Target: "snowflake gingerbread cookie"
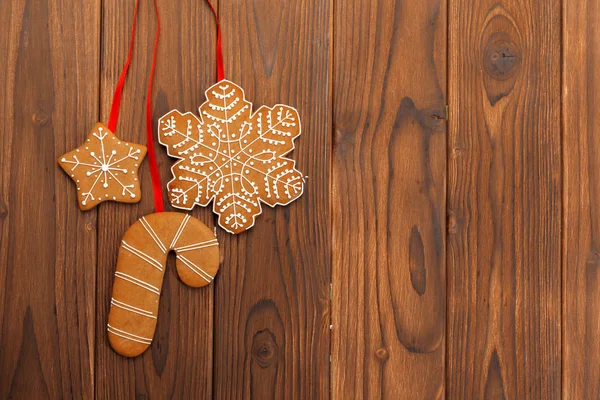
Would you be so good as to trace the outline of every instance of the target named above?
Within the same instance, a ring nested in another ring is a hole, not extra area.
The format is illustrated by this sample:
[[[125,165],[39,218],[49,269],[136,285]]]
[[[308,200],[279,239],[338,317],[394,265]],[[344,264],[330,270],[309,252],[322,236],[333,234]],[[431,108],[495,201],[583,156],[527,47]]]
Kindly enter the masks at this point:
[[[82,146],[60,157],[59,164],[62,168],[72,179],[76,183],[79,205],[82,210],[87,210],[91,209],[100,203],[108,200],[126,203],[136,203],[140,201],[141,195],[138,173],[139,166],[146,154],[147,150],[145,146],[122,141],[118,138],[103,124],[97,123]]]
[[[213,200],[213,212],[219,215],[219,225],[228,232],[238,234],[254,226],[255,217],[262,212],[261,202],[273,207],[277,205],[287,205],[302,195],[304,184],[303,176],[295,167],[295,161],[283,156],[294,150],[294,139],[300,135],[301,127],[297,109],[284,105],[277,105],[271,108],[263,106],[253,113],[251,103],[246,101],[243,88],[227,80],[223,80],[206,90],[206,102],[199,107],[200,119],[190,112],[183,114],[174,109],[159,120],[159,142],[165,146],[169,155],[180,160],[171,167],[173,178],[168,184],[169,198],[173,207],[189,210],[196,205],[206,206]]]

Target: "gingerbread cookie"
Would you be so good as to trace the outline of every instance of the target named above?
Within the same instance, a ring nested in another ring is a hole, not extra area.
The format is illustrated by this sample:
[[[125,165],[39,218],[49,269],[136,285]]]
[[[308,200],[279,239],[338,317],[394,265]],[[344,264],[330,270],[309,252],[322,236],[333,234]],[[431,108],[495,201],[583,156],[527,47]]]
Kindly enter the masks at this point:
[[[213,232],[200,221],[186,214],[174,212],[163,212],[144,216],[128,229],[123,238],[119,251],[108,323],[108,333],[110,344],[115,351],[124,356],[134,357],[144,352],[150,346],[156,327],[160,295],[168,252],[172,250],[176,252],[176,269],[181,280],[187,285],[193,287],[200,287],[210,284],[219,268],[219,251],[218,242]]]
[[[122,141],[118,138],[103,124],[97,123],[82,146],[60,157],[59,164],[62,168],[72,179],[76,183],[79,205],[82,210],[89,210],[101,202],[106,200],[128,203],[138,203],[141,198],[140,184],[138,176],[138,168],[146,154],[147,150],[145,146]]]
[[[219,226],[231,233],[240,233],[252,227],[256,216],[262,212],[261,202],[273,207],[277,205],[287,205],[302,195],[304,182],[303,175],[296,169],[294,160],[283,157],[294,149],[294,139],[300,135],[301,127],[297,110],[283,104],[271,108],[264,106],[253,113],[251,103],[245,100],[243,89],[228,80],[222,80],[206,91],[206,102],[199,107],[200,119],[191,113],[182,114],[176,109],[159,119],[159,142],[166,146],[169,155],[181,159],[172,168],[173,179],[168,184],[169,198],[173,207],[191,210],[195,205],[206,206],[213,200],[213,211],[219,215]]]

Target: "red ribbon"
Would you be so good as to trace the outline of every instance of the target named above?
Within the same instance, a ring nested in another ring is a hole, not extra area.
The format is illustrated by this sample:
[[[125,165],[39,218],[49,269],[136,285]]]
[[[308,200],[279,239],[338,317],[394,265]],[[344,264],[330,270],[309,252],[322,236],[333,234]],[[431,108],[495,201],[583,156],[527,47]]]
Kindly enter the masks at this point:
[[[155,211],[160,212],[164,211],[164,207],[162,194],[162,190],[154,146],[152,125],[152,88],[157,56],[157,50],[160,31],[160,21],[157,1],[154,0],[155,11],[157,20],[157,28],[153,51],[153,56],[149,81],[148,88],[146,110],[146,125],[148,156],[153,188]],[[108,124],[108,128],[111,132],[115,132],[118,119],[123,88],[126,77],[131,61],[133,51],[136,25],[139,6],[139,0],[136,0],[132,26],[132,32],[128,56],[114,93],[113,101]]]
[[[154,148],[152,114],[152,88],[157,56],[157,51],[160,32],[160,21],[157,0],[154,0],[155,11],[156,15],[157,23],[156,35],[153,50],[153,57],[148,87],[146,111],[146,128],[147,138],[148,156],[152,181],[154,196],[155,212],[163,212],[164,208],[162,192],[162,186],[160,180],[160,176],[156,159],[156,154]]]
[[[210,0],[206,0],[212,11],[214,15],[217,27],[217,41],[216,50],[217,72],[217,81],[220,81],[224,79],[224,68],[222,46],[222,42],[220,25],[216,9],[212,4]]]
[[[128,56],[115,90],[108,123],[108,129],[114,133],[115,131],[119,115],[120,104],[122,92],[127,73],[130,65],[134,46],[134,41],[137,18],[139,7],[139,0],[136,0],[132,26],[132,31],[129,50]]]

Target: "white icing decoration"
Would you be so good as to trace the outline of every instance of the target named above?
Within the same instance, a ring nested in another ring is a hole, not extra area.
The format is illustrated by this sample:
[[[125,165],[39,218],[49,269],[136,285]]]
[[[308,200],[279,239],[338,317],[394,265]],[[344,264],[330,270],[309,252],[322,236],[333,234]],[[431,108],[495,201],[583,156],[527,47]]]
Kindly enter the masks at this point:
[[[122,248],[130,252],[148,263],[156,268],[162,272],[163,271],[163,267],[161,266],[160,262],[143,252],[139,250],[128,244],[123,240],[122,243]]]
[[[81,201],[82,205],[86,205],[90,200],[94,201],[101,200],[100,197],[106,192],[102,190],[110,187],[109,181],[114,180],[122,190],[122,196],[129,194],[131,198],[135,198],[134,188],[135,184],[126,184],[120,181],[116,176],[120,172],[128,173],[127,169],[121,167],[121,164],[129,160],[139,160],[141,151],[129,146],[126,153],[119,157],[117,149],[106,151],[105,146],[105,141],[110,134],[114,140],[114,136],[100,127],[96,131],[92,133],[93,137],[100,141],[101,149],[101,154],[97,154],[93,150],[87,154],[94,160],[89,162],[81,162],[77,155],[73,154],[69,158],[65,157],[60,158],[62,163],[72,165],[71,171],[78,169],[84,169],[85,176],[94,176],[95,178],[89,188],[85,188],[81,193]],[[109,144],[114,147],[114,142]],[[90,150],[86,145],[85,150]],[[100,181],[103,185],[97,185]],[[70,177],[75,177],[72,173]],[[89,138],[86,142],[90,142]],[[75,152],[79,152],[78,148]]]
[[[171,243],[170,248],[174,249],[176,244],[184,229],[187,223],[190,218],[190,216],[186,214],[183,219]]]
[[[158,295],[160,295],[160,293],[159,289],[152,285],[151,285],[144,281],[122,272],[116,271],[115,274],[116,277],[129,282],[142,288]]]
[[[178,254],[177,257],[181,262],[189,268],[199,276],[207,282],[210,283],[214,278],[214,277],[207,273],[202,269],[183,256]]]
[[[167,253],[167,250],[156,233],[151,226],[143,216],[140,220],[141,224],[151,237],[158,246],[163,253]]]
[[[155,316],[150,312],[130,305],[112,298],[111,301],[111,305],[113,305],[124,310],[141,315],[147,317],[155,319],[157,319],[157,317]]]
[[[107,324],[109,332],[118,336],[126,339],[144,344],[151,344],[152,340],[153,339],[143,337],[136,335],[130,333],[120,329],[113,327],[109,324]]]
[[[197,243],[180,247],[175,249],[176,252],[186,252],[209,247],[216,246],[219,244],[217,239],[216,238],[211,240]]]
[[[295,168],[295,162],[283,156],[294,149],[293,141],[300,133],[300,122],[296,110],[289,106],[277,105],[272,108],[262,107],[252,115],[252,104],[246,101],[244,91],[236,85],[228,81],[222,81],[206,91],[207,101],[200,108],[200,119],[191,113],[182,114],[175,109],[159,120],[159,142],[166,146],[169,155],[183,160],[172,166],[173,179],[168,184],[171,205],[176,208],[191,209],[195,205],[207,206],[213,200],[213,211],[220,215],[219,224],[227,231],[233,233],[253,227],[256,216],[262,213],[261,202],[273,207],[277,205],[286,205],[300,196],[304,189],[304,178]],[[230,131],[230,124],[238,118],[243,122]]]

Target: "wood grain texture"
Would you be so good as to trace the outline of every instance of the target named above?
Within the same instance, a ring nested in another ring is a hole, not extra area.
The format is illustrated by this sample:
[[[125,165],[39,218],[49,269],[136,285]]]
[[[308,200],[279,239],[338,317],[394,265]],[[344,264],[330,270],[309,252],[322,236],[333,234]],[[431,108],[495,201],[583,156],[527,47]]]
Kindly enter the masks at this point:
[[[337,1],[335,19],[334,108],[335,140],[333,166],[333,272],[332,395],[340,399],[362,398],[421,399],[443,398],[444,392],[446,136],[445,113],[446,63],[446,6],[444,1],[434,0],[411,2],[395,0],[361,0],[352,2]]]
[[[600,197],[600,98],[598,94],[600,83],[600,4],[596,1],[581,1],[565,0],[563,7],[563,101],[562,105],[563,125],[563,230],[564,234],[563,265],[563,399],[600,399],[600,214],[596,202]]]
[[[222,25],[225,62],[225,77],[242,86],[255,108],[261,105],[287,104],[298,109],[302,125],[302,134],[295,142],[297,147],[290,156],[297,160],[297,168],[307,176],[304,195],[289,206],[272,208],[265,206],[254,227],[245,233],[235,236],[218,232],[224,253],[223,267],[216,282],[215,299],[214,389],[216,398],[281,398],[292,399],[327,398],[329,393],[329,324],[330,236],[329,185],[331,140],[330,61],[330,19],[332,10],[327,0],[284,1],[276,0],[237,0],[220,2],[219,13]]]
[[[99,211],[97,329],[96,394],[98,398],[131,398],[136,397],[167,398],[211,398],[212,390],[213,306],[213,285],[200,289],[189,288],[179,280],[175,271],[174,257],[170,256],[161,295],[157,328],[151,348],[136,359],[127,359],[118,355],[110,348],[107,337],[106,326],[118,249],[123,235],[129,226],[142,216],[153,212],[152,187],[147,160],[141,165],[142,201],[136,206],[124,206],[113,203],[103,204]],[[214,23],[204,2],[195,0],[176,1],[160,0],[161,33],[154,89],[154,134],[159,117],[174,108],[193,112],[204,99],[203,91],[213,79],[215,28]],[[123,139],[145,144],[145,104],[156,23],[152,2],[142,1],[133,59],[124,90],[117,133]],[[117,0],[104,0],[103,5],[101,86],[102,119],[107,120],[115,86],[127,55],[134,2],[124,2]],[[165,149],[155,142],[163,188],[171,177],[170,168],[173,162],[166,154]],[[214,224],[211,213],[202,209],[190,213],[212,228]]]
[[[43,1],[19,0],[0,3],[0,50],[4,60],[0,65],[0,79],[3,95],[0,99],[1,142],[0,163],[0,398],[84,398],[93,396],[95,272],[96,256],[96,212],[82,213],[77,208],[75,186],[56,164],[59,155],[81,143],[98,116],[99,1]]]
[[[449,195],[448,200],[448,322],[447,389],[449,398],[491,398],[548,399],[561,397],[561,179],[560,102],[560,0],[531,1],[457,0],[450,3],[449,92],[450,114],[448,160]]]

